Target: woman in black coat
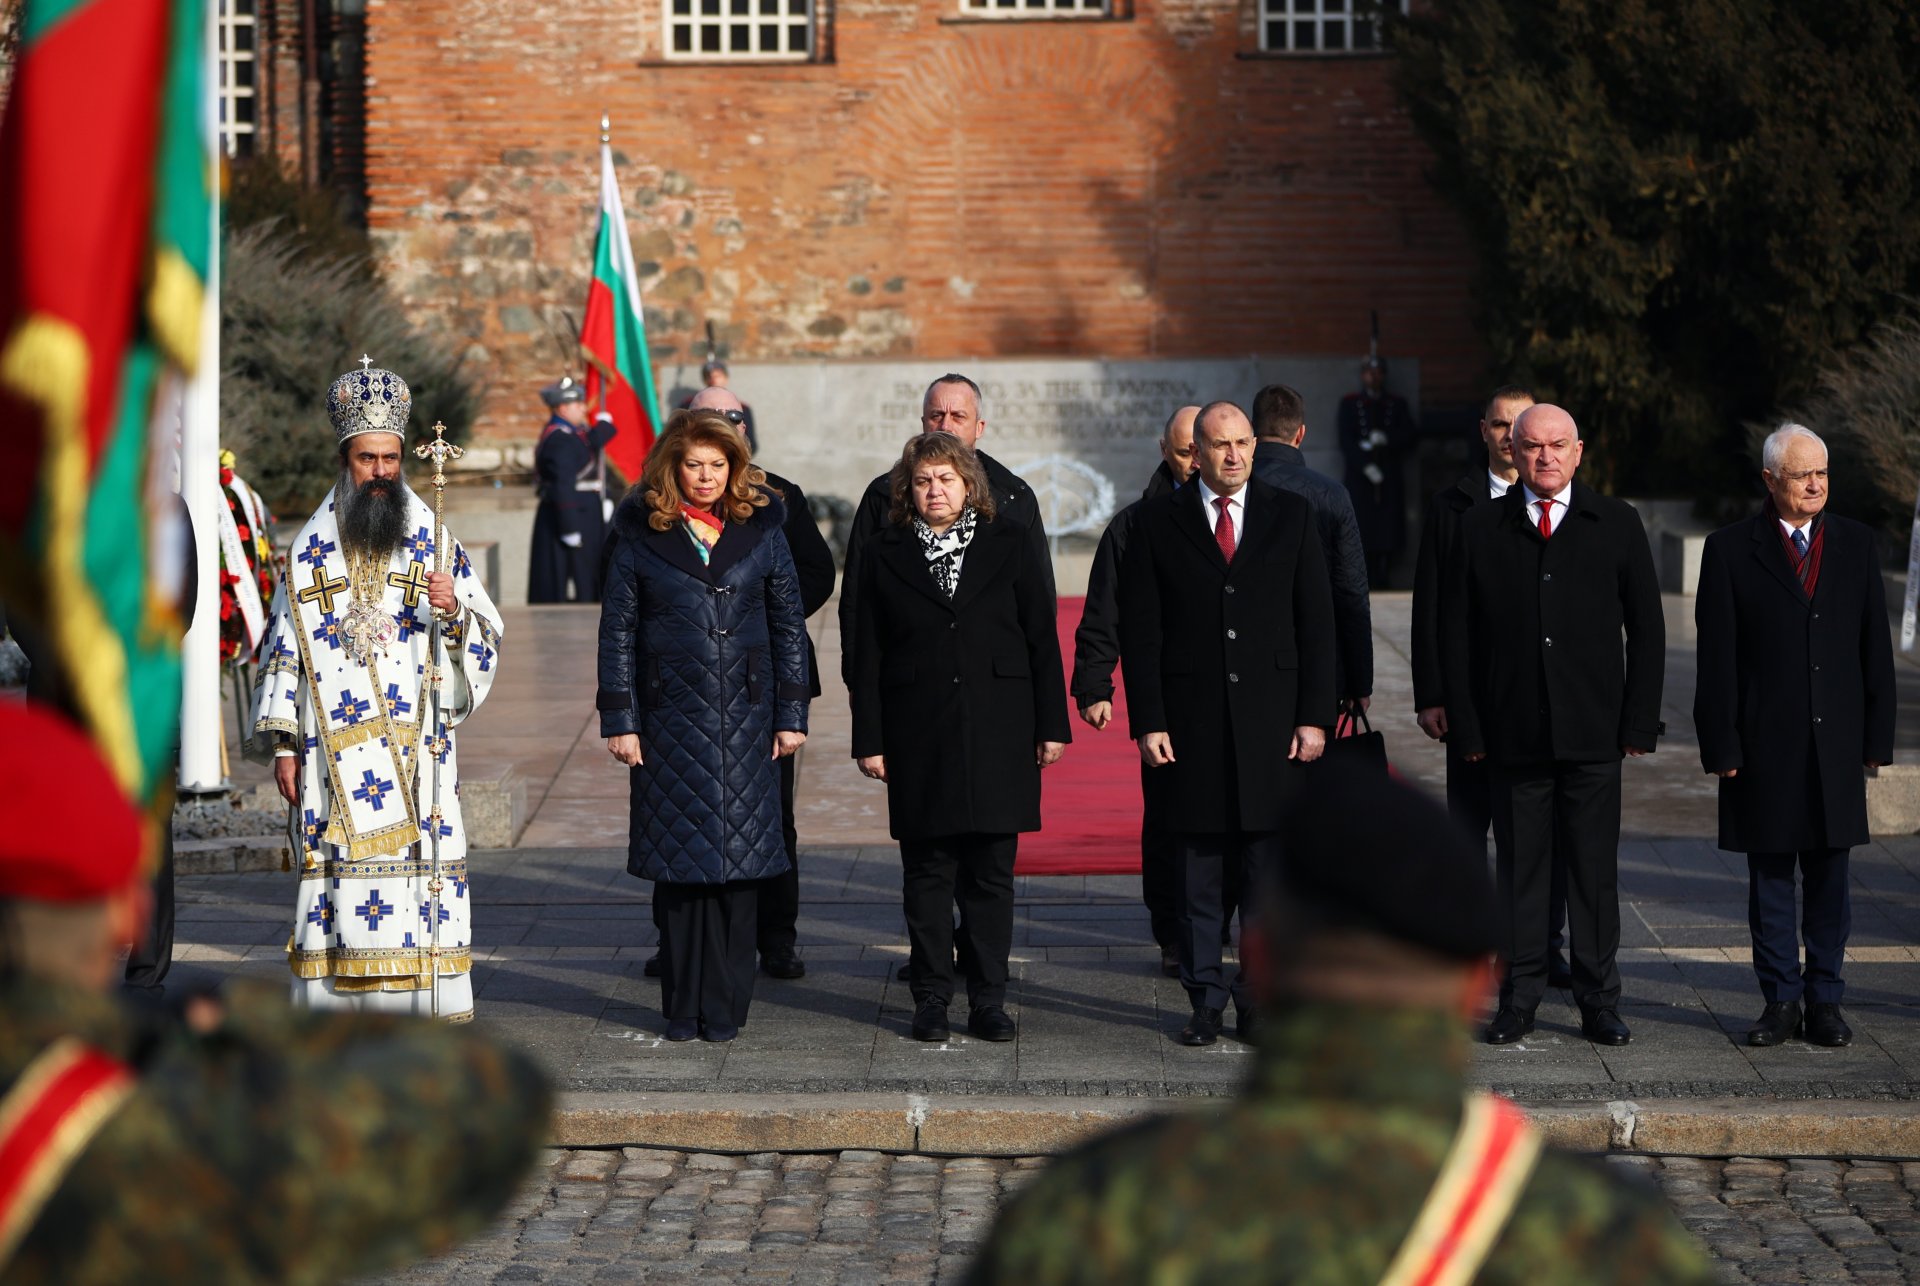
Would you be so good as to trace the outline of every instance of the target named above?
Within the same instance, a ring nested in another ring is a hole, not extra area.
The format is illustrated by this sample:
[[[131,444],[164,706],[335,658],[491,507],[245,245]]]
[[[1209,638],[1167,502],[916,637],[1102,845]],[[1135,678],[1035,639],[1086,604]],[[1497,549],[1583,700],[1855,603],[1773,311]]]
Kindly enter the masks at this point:
[[[1049,575],[1021,530],[995,520],[994,500],[977,456],[953,436],[935,432],[914,437],[892,471],[890,524],[872,537],[860,573],[852,696],[853,752],[863,773],[887,783],[891,833],[901,847],[915,1039],[944,1041],[950,1033],[946,1012],[953,995],[953,907],[957,900],[968,959],[969,1030],[984,1040],[1011,1040],[1016,1026],[1004,1009],[1013,918],[1013,873],[1018,833],[1040,829],[1040,769],[1058,759],[1071,738]]]
[[[667,1039],[731,1041],[746,1018],[755,973],[755,883],[785,870],[777,763],[806,740],[808,687],[804,621],[793,563],[781,530],[785,509],[765,488],[738,435],[717,412],[678,412],[648,457],[640,485],[616,514],[617,541],[603,593],[597,703],[609,751],[631,769],[629,872],[654,882]]]

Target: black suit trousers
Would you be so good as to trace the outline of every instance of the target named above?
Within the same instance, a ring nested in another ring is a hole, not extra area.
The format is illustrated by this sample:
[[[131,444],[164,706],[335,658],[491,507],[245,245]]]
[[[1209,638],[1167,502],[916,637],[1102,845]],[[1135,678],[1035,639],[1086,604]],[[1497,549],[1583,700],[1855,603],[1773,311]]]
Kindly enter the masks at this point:
[[[697,1019],[703,1023],[745,1025],[755,980],[754,934],[756,890],[762,881],[748,880],[711,885],[657,881],[654,887],[655,919],[661,930],[663,1012],[668,1019]]]
[[[954,960],[956,941],[961,944],[968,998],[971,1008],[1005,1005],[1014,919],[1014,869],[1018,835],[977,833],[924,839],[900,839],[904,909],[910,945],[909,983],[916,1005],[931,1000],[950,1003],[955,989]],[[957,903],[960,924],[956,932],[953,911]]]
[[[1177,863],[1181,900],[1174,944],[1180,960],[1182,982],[1193,1008],[1225,1009],[1229,1000],[1243,1012],[1251,1005],[1244,969],[1229,975],[1224,959],[1223,941],[1237,903],[1244,937],[1247,907],[1255,903],[1254,890],[1277,874],[1282,849],[1276,832],[1235,832],[1231,833],[1192,833],[1179,836]]]
[[[1493,806],[1489,764],[1486,760],[1468,761],[1449,743],[1446,753],[1446,796],[1449,814],[1455,823],[1483,846],[1492,823]],[[1552,951],[1564,949],[1567,906],[1565,861],[1555,854],[1550,877],[1550,914],[1547,940]]]
[[[1621,762],[1551,761],[1525,765],[1494,765],[1491,774],[1498,891],[1508,918],[1504,951],[1508,964],[1500,995],[1500,1005],[1532,1014],[1546,991],[1554,863],[1557,856],[1565,862],[1568,933],[1573,996],[1585,1014],[1618,1006],[1620,986],[1616,957],[1621,934],[1617,877],[1621,792]]]
[[[783,956],[794,952],[797,940],[797,917],[799,905],[799,881],[797,865],[797,834],[794,809],[797,755],[787,755],[779,761],[780,794],[783,838],[788,861],[787,870],[761,882],[757,902],[757,948],[761,957]]]
[[[1848,849],[1821,849],[1798,852],[1749,854],[1749,913],[1754,968],[1766,1002],[1840,1003],[1843,995],[1842,963],[1851,925]],[[1796,929],[1795,867],[1799,869],[1801,890],[1798,933]],[[1806,951],[1803,967],[1800,949],[1803,942]]]

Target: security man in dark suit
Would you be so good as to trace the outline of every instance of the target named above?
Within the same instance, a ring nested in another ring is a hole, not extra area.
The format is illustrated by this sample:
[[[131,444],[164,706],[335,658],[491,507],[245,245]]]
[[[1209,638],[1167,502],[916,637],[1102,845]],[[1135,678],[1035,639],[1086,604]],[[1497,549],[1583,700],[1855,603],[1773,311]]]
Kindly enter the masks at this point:
[[[1253,432],[1248,416],[1231,402],[1206,406],[1196,421],[1197,478],[1175,492],[1145,504],[1129,546],[1121,575],[1121,651],[1131,726],[1145,762],[1167,778],[1147,799],[1162,826],[1178,834],[1182,897],[1178,951],[1193,1016],[1176,1038],[1184,1045],[1210,1045],[1218,1036],[1229,997],[1236,1007],[1236,1035],[1250,1039],[1255,1017],[1242,974],[1229,979],[1223,960],[1224,902],[1242,878],[1255,887],[1278,868],[1281,811],[1301,765],[1319,758],[1335,714],[1335,631],[1330,584],[1312,513],[1304,500],[1252,478]]]
[[[1303,497],[1311,508],[1328,566],[1334,601],[1336,633],[1336,692],[1341,702],[1367,709],[1373,687],[1373,657],[1368,565],[1351,496],[1343,485],[1308,466],[1301,448],[1307,435],[1304,399],[1296,389],[1278,384],[1262,388],[1254,399],[1251,418],[1256,436],[1254,475],[1260,481]]]
[[[1185,484],[1194,472],[1194,422],[1201,408],[1193,405],[1178,408],[1163,427],[1159,441],[1162,460],[1151,475],[1140,499],[1115,513],[1101,536],[1090,571],[1081,620],[1075,632],[1075,654],[1070,692],[1081,719],[1096,731],[1105,731],[1113,716],[1114,671],[1119,661],[1119,572],[1130,536],[1144,504]],[[1150,930],[1161,952],[1161,970],[1168,976],[1179,976],[1175,937],[1179,897],[1171,882],[1175,871],[1175,837],[1143,820],[1141,839],[1142,898],[1148,910]],[[1142,769],[1142,799],[1158,779],[1144,763]]]
[[[1763,479],[1769,495],[1761,514],[1713,533],[1705,544],[1697,593],[1698,677],[1694,710],[1704,770],[1719,777],[1719,847],[1747,854],[1753,961],[1766,1007],[1745,1038],[1750,1045],[1771,1047],[1799,1034],[1814,1045],[1845,1046],[1853,1036],[1841,1013],[1842,964],[1850,927],[1849,848],[1869,841],[1864,769],[1892,761],[1897,695],[1880,562],[1873,532],[1865,525],[1827,513],[1828,454],[1823,441],[1803,425],[1785,424],[1763,446]],[[1796,934],[1796,866],[1800,872],[1801,912]]]
[[[756,896],[757,946],[761,971],[771,977],[790,980],[804,977],[806,967],[796,952],[799,886],[794,798],[799,754],[781,757],[780,768],[783,837],[789,862],[786,872],[764,881]],[[767,485],[782,497],[787,517],[782,529],[793,558],[805,617],[814,614],[832,597],[836,576],[833,555],[811,513],[802,488],[785,478],[766,470]],[[691,397],[689,409],[718,411],[745,437],[749,420],[746,405],[723,384],[713,384]],[[814,644],[810,634],[806,638],[810,699],[821,695],[821,687]]]
[[[1036,497],[1025,482],[976,446],[987,427],[980,387],[966,375],[949,373],[931,383],[923,397],[922,432],[948,432],[976,451],[995,499],[999,521],[1022,529],[1027,534],[1035,564],[1044,569],[1050,598],[1053,592],[1051,555]],[[843,681],[852,686],[861,561],[867,539],[886,524],[892,503],[888,472],[875,477],[863,494],[848,533],[838,612],[841,629]]]
[[[1485,1033],[1489,1044],[1509,1044],[1529,1034],[1547,982],[1546,951],[1551,863],[1557,851],[1567,862],[1572,988],[1587,1039],[1606,1045],[1626,1045],[1631,1033],[1619,1016],[1617,871],[1622,757],[1651,753],[1657,742],[1664,655],[1664,624],[1658,583],[1644,527],[1633,508],[1573,481],[1582,451],[1577,425],[1563,409],[1542,403],[1523,411],[1513,430],[1520,484],[1498,501],[1474,507],[1465,515],[1441,613],[1448,733],[1466,759],[1490,761],[1499,888],[1509,916],[1499,1011]]]
[[[1468,762],[1449,738],[1439,632],[1446,571],[1454,556],[1462,518],[1471,507],[1503,496],[1519,479],[1512,452],[1512,422],[1536,400],[1529,388],[1509,384],[1492,392],[1478,426],[1487,454],[1485,469],[1474,469],[1434,495],[1428,505],[1418,556],[1412,603],[1411,664],[1418,726],[1427,736],[1446,743],[1446,795],[1449,812],[1455,822],[1484,845],[1492,820],[1491,792],[1486,761]],[[1564,953],[1566,906],[1564,863],[1556,858],[1552,870],[1548,967],[1550,987],[1570,988],[1571,976]]]

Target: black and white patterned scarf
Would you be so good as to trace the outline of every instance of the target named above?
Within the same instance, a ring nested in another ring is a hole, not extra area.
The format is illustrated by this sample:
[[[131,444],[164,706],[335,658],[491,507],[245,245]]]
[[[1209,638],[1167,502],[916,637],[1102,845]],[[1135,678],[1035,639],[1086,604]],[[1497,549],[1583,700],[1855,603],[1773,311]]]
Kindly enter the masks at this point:
[[[916,516],[913,524],[930,571],[941,590],[950,598],[954,595],[960,575],[964,556],[975,529],[976,510],[969,504],[964,508],[961,516],[943,533],[935,533],[925,521]]]

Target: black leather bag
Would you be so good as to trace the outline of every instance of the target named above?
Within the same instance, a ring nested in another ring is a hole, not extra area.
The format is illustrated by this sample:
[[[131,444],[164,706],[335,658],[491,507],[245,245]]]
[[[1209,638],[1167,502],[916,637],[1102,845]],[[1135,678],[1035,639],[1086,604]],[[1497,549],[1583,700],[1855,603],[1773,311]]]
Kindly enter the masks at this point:
[[[1389,766],[1384,733],[1372,729],[1366,713],[1356,705],[1340,714],[1322,757],[1327,761],[1337,761],[1366,770],[1384,780],[1388,776]]]

